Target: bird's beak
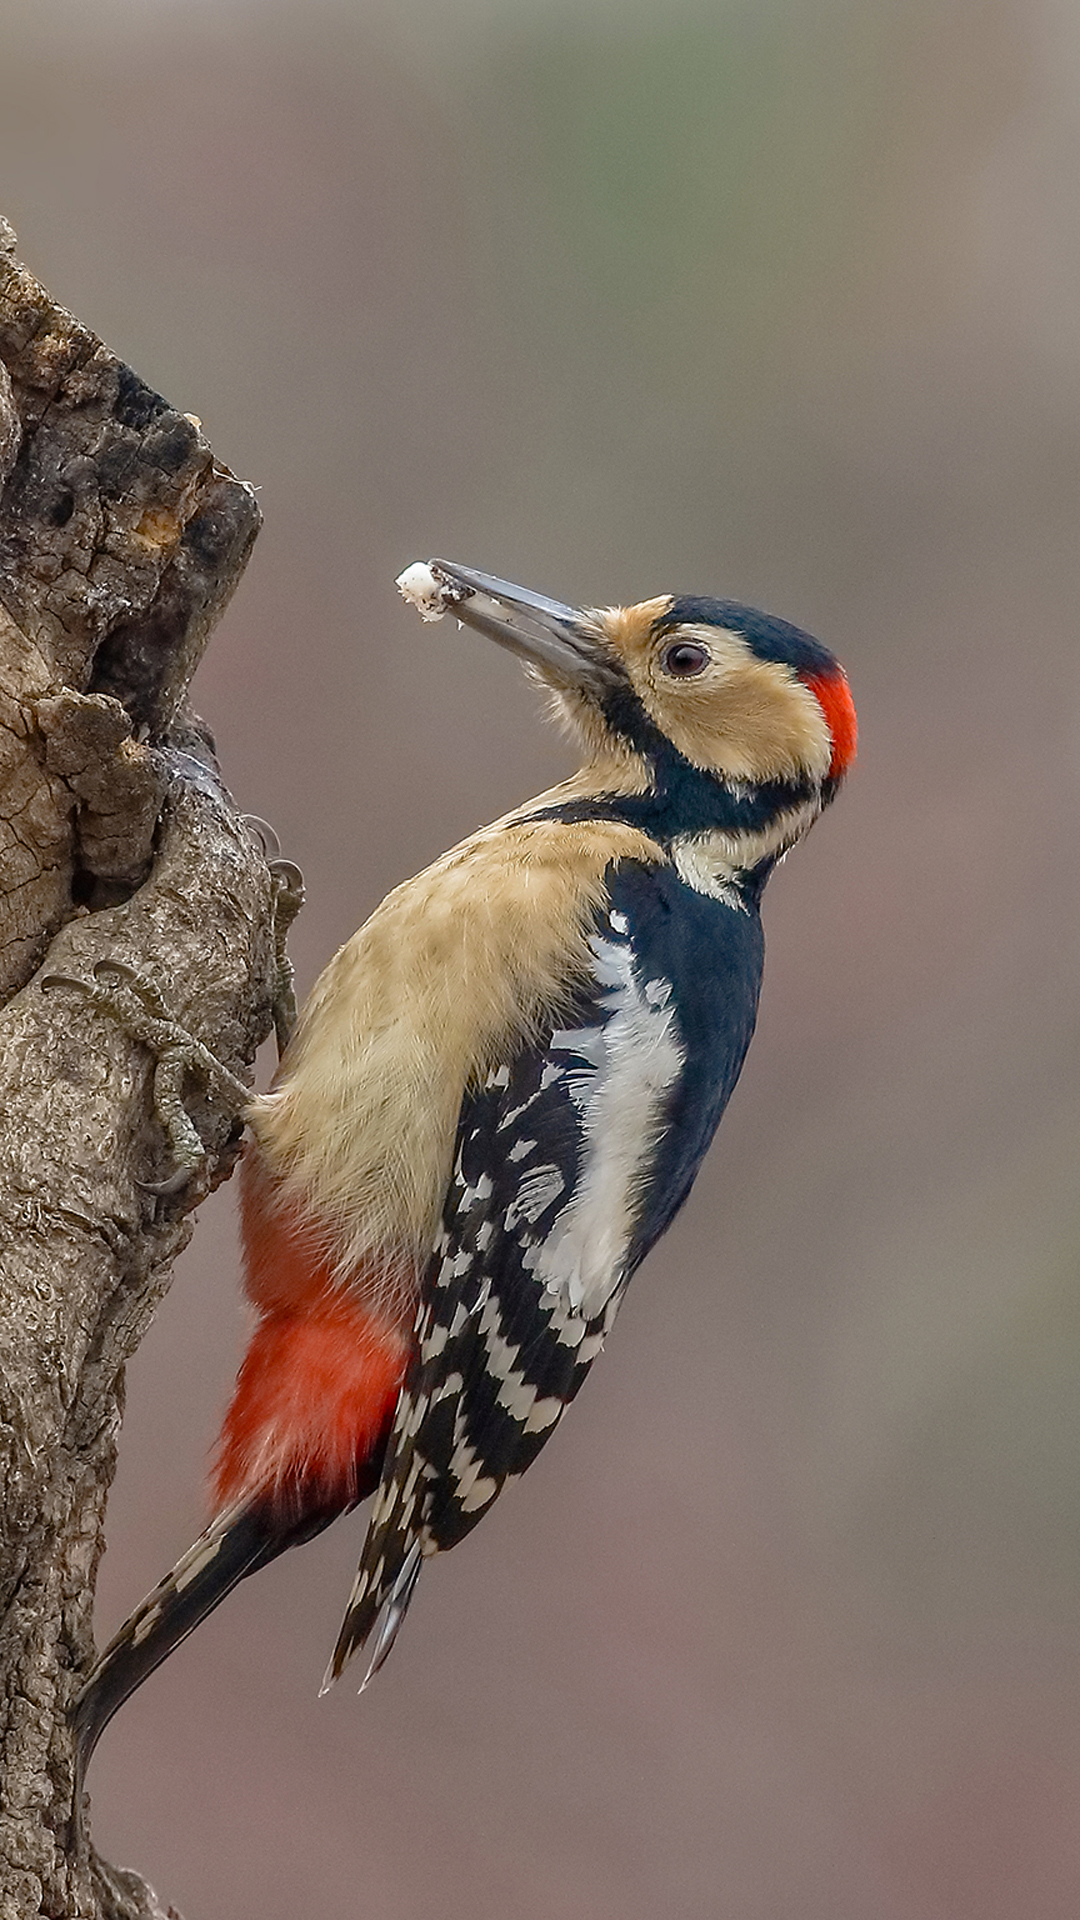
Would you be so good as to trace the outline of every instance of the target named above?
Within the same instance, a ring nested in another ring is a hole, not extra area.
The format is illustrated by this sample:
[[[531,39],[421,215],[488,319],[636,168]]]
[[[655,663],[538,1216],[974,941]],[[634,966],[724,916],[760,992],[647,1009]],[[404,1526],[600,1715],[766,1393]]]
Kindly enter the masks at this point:
[[[503,580],[440,560],[430,561],[431,570],[463,592],[450,609],[458,619],[539,668],[584,691],[599,695],[624,682],[622,669],[604,643],[594,616]]]

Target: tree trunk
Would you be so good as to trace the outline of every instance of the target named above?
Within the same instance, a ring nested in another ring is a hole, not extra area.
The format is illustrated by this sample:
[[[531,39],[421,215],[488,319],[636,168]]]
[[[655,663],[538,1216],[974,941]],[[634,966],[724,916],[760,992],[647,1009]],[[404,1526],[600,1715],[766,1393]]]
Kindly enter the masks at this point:
[[[78,986],[100,962],[121,963],[156,987],[176,1019],[241,1076],[270,1028],[276,983],[272,878],[264,855],[220,783],[209,735],[185,708],[186,689],[212,626],[236,586],[259,526],[254,493],[215,461],[196,420],[173,410],[47,295],[15,259],[12,230],[0,221],[0,1245],[0,1919],[163,1915],[155,1895],[137,1876],[111,1869],[76,1846],[67,1708],[92,1655],[91,1605],[122,1400],[124,1363],[137,1347],[191,1228],[185,1217],[235,1163],[241,1123],[222,1099],[193,1079],[184,1097],[208,1151],[204,1168],[174,1196],[146,1190],[171,1171],[169,1144],[152,1102],[153,1056]]]

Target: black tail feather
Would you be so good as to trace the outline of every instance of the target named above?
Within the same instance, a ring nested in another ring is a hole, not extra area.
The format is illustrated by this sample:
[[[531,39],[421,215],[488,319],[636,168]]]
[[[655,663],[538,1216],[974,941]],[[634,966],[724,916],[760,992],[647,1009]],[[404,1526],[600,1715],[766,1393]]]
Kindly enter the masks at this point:
[[[135,1610],[99,1658],[75,1702],[72,1713],[80,1785],[100,1735],[117,1709],[243,1578],[266,1565],[282,1551],[321,1530],[336,1514],[331,1512],[312,1517],[302,1525],[283,1526],[266,1502],[235,1506],[219,1515],[152,1593]]]

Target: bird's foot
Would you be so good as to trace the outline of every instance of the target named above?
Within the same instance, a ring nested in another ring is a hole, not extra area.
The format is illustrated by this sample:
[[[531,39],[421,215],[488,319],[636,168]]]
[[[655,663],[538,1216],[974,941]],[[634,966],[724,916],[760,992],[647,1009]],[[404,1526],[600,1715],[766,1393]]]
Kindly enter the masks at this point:
[[[294,983],[294,971],[286,943],[289,930],[304,902],[305,892],[302,870],[294,863],[278,857],[269,863],[273,889],[273,916],[276,981],[272,1012],[279,1058],[283,1054],[298,1021]]]
[[[250,1089],[207,1048],[172,1017],[156,985],[122,962],[102,959],[93,967],[91,979],[57,973],[46,975],[40,984],[47,989],[62,985],[77,987],[87,999],[154,1055],[153,1099],[156,1113],[166,1134],[175,1165],[173,1173],[159,1183],[138,1182],[145,1191],[164,1198],[180,1192],[203,1168],[206,1158],[205,1147],[183,1103],[182,1088],[188,1073],[200,1078],[210,1093],[238,1113],[250,1101]]]
[[[279,1059],[284,1052],[296,1025],[297,1013],[294,985],[294,972],[287,948],[288,933],[304,902],[305,890],[303,873],[295,863],[282,857],[280,842],[274,829],[257,815],[244,815],[244,822],[261,844],[271,876],[274,950],[276,975],[272,1012]]]

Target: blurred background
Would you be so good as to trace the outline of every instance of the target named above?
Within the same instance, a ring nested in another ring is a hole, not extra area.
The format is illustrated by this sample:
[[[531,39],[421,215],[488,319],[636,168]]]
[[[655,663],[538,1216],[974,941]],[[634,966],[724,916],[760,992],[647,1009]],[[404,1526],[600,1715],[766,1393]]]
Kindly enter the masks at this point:
[[[861,765],[840,803],[769,888],[762,1025],[736,1098],[688,1209],[636,1282],[608,1352],[554,1444],[472,1539],[427,1575],[394,1659],[369,1694],[315,1697],[360,1546],[356,1517],[243,1587],[112,1725],[91,1774],[98,1845],[141,1871],[192,1920],[421,1920],[1072,1920],[1080,1906],[1080,1335],[1077,1054],[1080,497],[1080,12],[1059,0],[4,0],[0,36],[0,201],[34,273],[176,405],[199,414],[220,457],[260,487],[266,530],[196,684],[233,788],[306,870],[310,901],[291,942],[303,986],[392,884],[569,765],[511,660],[451,627],[423,628],[394,595],[398,569],[435,551],[570,600],[711,591],[764,605],[822,635],[848,664],[863,724]],[[214,1197],[131,1377],[98,1615],[104,1639],[202,1525],[205,1464],[244,1334],[229,1191]]]

